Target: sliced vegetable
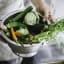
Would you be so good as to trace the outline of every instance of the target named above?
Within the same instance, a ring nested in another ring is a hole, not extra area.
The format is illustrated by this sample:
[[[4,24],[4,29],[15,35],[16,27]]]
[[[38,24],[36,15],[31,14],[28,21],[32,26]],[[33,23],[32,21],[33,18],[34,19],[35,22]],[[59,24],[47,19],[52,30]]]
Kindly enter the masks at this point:
[[[28,25],[32,25],[39,24],[39,20],[37,20],[38,17],[34,14],[36,13],[30,12],[28,13],[27,13],[24,19],[24,22]]]
[[[32,12],[36,15],[36,20],[38,25],[40,20],[39,13],[36,12]]]
[[[24,47],[23,44],[23,42],[19,41],[20,40],[16,37],[13,27],[9,28],[11,29],[11,32],[13,40],[18,44],[22,45],[22,47]]]
[[[18,32],[23,35],[28,35],[29,33],[28,29],[27,28],[23,28],[21,27],[20,29],[15,32]]]
[[[10,28],[11,30],[12,37],[15,42],[17,41],[17,38],[14,31],[13,27]]]
[[[15,32],[15,35],[19,37],[22,35],[20,32]]]
[[[11,20],[16,21],[19,19],[24,17],[28,12],[32,11],[33,7],[32,9],[32,6],[29,7],[19,14],[14,18]]]

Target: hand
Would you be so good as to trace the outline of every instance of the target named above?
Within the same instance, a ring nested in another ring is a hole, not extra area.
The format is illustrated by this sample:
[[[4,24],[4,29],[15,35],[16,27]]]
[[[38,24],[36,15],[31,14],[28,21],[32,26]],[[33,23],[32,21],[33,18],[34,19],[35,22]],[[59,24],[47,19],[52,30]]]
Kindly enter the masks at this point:
[[[0,29],[5,30],[6,28],[6,26],[1,23],[0,25]]]
[[[50,9],[46,3],[45,0],[31,0],[35,6],[37,11],[40,13],[41,13],[41,14],[45,19],[50,21],[51,22],[55,21],[54,20],[52,13],[51,15],[51,10]]]

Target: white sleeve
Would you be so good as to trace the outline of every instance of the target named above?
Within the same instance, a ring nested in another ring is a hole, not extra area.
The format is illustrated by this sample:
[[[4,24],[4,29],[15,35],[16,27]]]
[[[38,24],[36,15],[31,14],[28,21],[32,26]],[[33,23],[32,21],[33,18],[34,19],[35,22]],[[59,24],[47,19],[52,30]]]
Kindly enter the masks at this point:
[[[0,0],[0,18],[4,15],[11,12],[20,8],[23,8],[23,0]]]

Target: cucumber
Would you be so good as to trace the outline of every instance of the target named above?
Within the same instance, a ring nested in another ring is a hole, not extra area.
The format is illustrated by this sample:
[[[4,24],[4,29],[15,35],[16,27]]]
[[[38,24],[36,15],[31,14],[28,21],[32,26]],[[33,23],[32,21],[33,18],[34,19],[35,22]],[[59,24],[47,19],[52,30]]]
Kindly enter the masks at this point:
[[[28,12],[30,13],[27,13],[24,19],[25,24],[30,25],[35,25],[36,23],[36,17],[34,13],[32,12]]]
[[[29,6],[29,7],[19,14],[14,18],[11,20],[16,21],[19,19],[24,17],[28,12],[32,11],[33,7],[32,9],[32,6]]]
[[[28,35],[29,33],[28,29],[26,28],[21,28],[15,32],[18,32],[22,35]]]

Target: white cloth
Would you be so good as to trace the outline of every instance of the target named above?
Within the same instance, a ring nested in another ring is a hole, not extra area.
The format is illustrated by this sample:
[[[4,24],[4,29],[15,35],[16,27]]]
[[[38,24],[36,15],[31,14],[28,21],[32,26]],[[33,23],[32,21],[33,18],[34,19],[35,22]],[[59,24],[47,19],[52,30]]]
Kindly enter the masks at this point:
[[[2,17],[8,13],[13,12],[11,11],[18,10],[20,8],[24,8],[23,4],[23,0],[0,0],[0,19],[2,19]]]
[[[11,50],[12,49],[8,46],[9,45],[3,42],[5,41],[0,40],[0,61],[5,60],[10,60],[18,58],[17,57]]]

